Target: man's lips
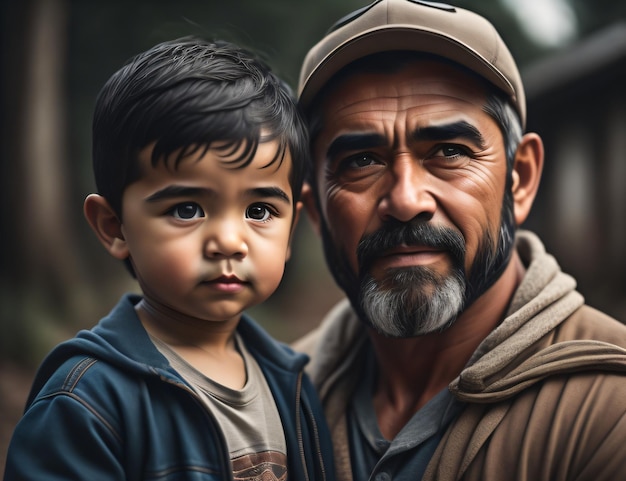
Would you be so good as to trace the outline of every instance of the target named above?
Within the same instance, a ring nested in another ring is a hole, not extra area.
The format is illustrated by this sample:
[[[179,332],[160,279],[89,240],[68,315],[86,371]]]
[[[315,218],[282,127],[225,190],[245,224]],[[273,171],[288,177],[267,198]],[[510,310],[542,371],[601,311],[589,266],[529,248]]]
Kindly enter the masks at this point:
[[[372,264],[384,267],[397,267],[427,265],[441,259],[442,256],[447,256],[448,252],[444,249],[430,246],[409,246],[403,245],[387,250],[374,260]]]
[[[382,257],[388,256],[409,254],[407,255],[425,253],[440,252],[444,250],[444,249],[437,247],[428,246],[410,245],[399,245],[387,250],[383,252]]]

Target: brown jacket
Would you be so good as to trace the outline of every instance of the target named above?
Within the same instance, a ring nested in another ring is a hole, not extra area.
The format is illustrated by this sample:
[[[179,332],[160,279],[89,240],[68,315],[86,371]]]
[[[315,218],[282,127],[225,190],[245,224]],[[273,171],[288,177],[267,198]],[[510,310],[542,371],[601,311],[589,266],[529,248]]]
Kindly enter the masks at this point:
[[[562,272],[553,257],[546,253],[539,239],[529,232],[519,231],[517,249],[528,270],[512,301],[505,319],[480,345],[467,366],[448,388],[467,405],[445,434],[424,475],[424,480],[529,481],[594,481],[626,479],[626,326],[584,304],[572,278]],[[339,481],[352,481],[345,414],[348,400],[356,384],[366,333],[346,301],[341,301],[316,330],[295,345],[312,356],[309,372],[320,393],[333,436]]]

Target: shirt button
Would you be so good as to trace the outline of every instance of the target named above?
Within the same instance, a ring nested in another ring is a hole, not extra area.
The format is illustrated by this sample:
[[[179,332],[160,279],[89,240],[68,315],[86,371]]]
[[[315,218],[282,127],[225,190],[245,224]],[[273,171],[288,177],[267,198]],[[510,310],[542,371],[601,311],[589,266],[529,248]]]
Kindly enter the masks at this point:
[[[384,473],[378,473],[375,477],[375,481],[391,481],[391,477],[388,473],[382,472]]]

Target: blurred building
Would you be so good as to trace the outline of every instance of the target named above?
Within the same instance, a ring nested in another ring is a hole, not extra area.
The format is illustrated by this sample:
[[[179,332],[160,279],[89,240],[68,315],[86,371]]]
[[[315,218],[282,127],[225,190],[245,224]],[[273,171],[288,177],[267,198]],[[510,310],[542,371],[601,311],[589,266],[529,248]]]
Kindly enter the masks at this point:
[[[626,23],[617,23],[557,54],[544,59],[526,69],[523,74],[528,100],[528,130],[538,132],[544,140],[546,155],[543,178],[538,198],[526,226],[540,233],[550,251],[555,254],[564,270],[575,276],[588,303],[608,312],[626,323]]]

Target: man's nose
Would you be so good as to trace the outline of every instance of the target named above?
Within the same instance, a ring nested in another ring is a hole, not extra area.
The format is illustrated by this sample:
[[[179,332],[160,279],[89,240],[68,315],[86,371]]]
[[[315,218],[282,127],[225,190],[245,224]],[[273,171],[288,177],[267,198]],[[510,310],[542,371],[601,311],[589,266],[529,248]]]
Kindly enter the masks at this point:
[[[424,220],[429,220],[434,216],[437,206],[437,202],[431,190],[432,177],[429,171],[417,160],[408,154],[395,158],[390,174],[389,187],[379,204],[379,214],[384,221],[392,218],[403,222],[407,222],[417,218]]]
[[[204,252],[205,256],[212,259],[229,258],[242,258],[248,255],[248,247],[245,232],[247,231],[243,217],[241,219],[225,218],[212,219],[207,225]]]

